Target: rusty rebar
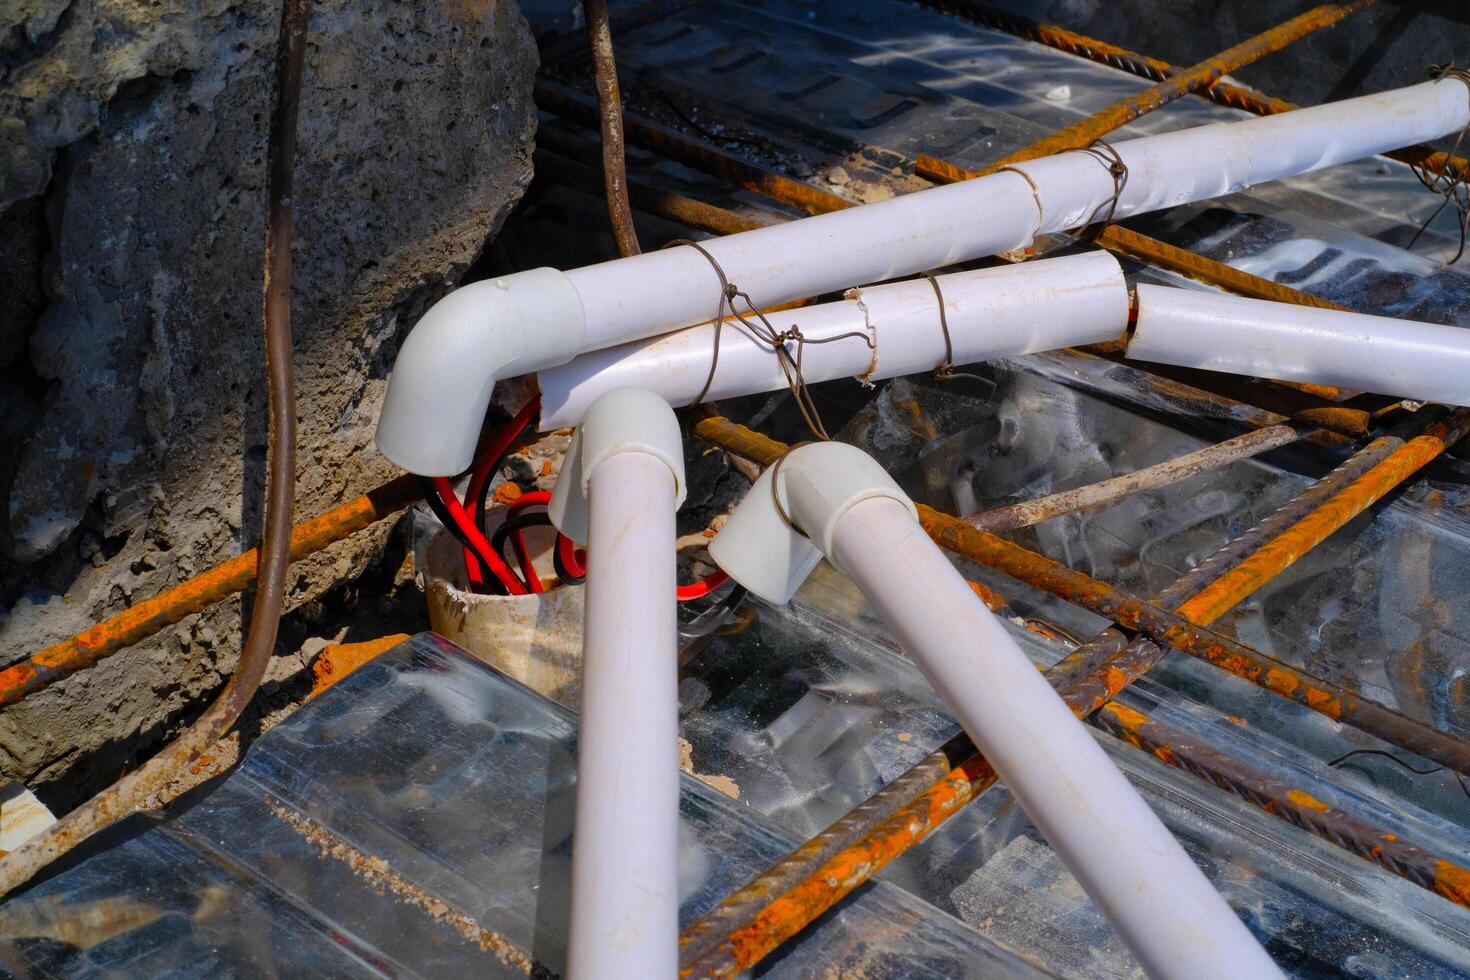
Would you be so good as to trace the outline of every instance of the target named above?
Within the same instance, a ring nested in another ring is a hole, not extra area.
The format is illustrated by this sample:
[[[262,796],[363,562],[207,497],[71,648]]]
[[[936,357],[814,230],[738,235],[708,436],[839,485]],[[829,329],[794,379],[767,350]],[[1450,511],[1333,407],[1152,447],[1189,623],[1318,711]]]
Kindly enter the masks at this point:
[[[1192,66],[1170,75],[1148,87],[991,164],[981,173],[990,173],[1021,162],[1085,147],[1125,124],[1172,101],[1216,82],[1224,75],[1275,52],[1372,4],[1375,0],[1347,0],[1341,3],[1329,3],[1316,7]]]
[[[597,98],[607,210],[619,254],[625,257],[641,253],[628,196],[621,100],[606,0],[586,0],[583,4]]]
[[[118,652],[207,607],[251,586],[263,562],[259,549],[251,549],[153,597],[140,602],[70,638],[53,644],[0,672],[0,707],[16,703],[34,692]],[[291,531],[290,550],[292,562],[314,553],[406,507],[421,497],[418,479],[407,474],[298,525]]]
[[[1139,711],[1111,701],[1092,717],[1095,726],[1164,761],[1393,873],[1462,906],[1470,907],[1470,870],[1332,806],[1308,792],[1262,772],[1233,757]]]
[[[1111,585],[922,504],[916,504],[921,525],[940,546],[1032,586],[1082,606],[1123,626],[1216,666],[1314,710],[1460,772],[1470,774],[1470,744],[1227,637],[1204,628],[1179,613],[1158,607]],[[693,434],[731,452],[767,466],[783,452],[786,446],[727,419],[712,416],[697,422]]]
[[[967,515],[963,519],[976,528],[988,531],[1009,530],[1033,525],[1061,515],[1075,513],[1116,502],[1137,493],[1170,485],[1300,440],[1305,434],[1287,425],[1279,425],[1252,431],[1157,464],[1089,485]]]
[[[1157,82],[1178,75],[1184,68],[1051,23],[1034,21],[974,0],[919,0],[925,4],[1002,32],[1023,38]],[[1263,116],[1296,110],[1300,105],[1218,79],[1192,91],[1192,95],[1202,97],[1221,105]],[[1449,173],[1463,180],[1470,179],[1470,160],[1451,155],[1424,144],[1384,152],[1383,156],[1440,173]]]
[[[143,807],[147,799],[184,773],[200,754],[224,736],[255,694],[272,657],[283,604],[290,557],[295,468],[296,414],[290,309],[291,293],[292,192],[298,116],[311,0],[283,0],[276,57],[276,90],[268,140],[267,222],[263,264],[263,320],[269,381],[269,456],[265,518],[255,601],[243,652],[224,691],[187,730],[150,760],[0,860],[0,895],[8,894],[54,860],[103,828]]]
[[[1179,608],[1179,614],[1195,622],[1210,622],[1265,584],[1311,549],[1409,478],[1470,432],[1470,409],[1459,409],[1442,421],[1433,423],[1425,433],[1400,445],[1374,467],[1277,536],[1263,544]]]
[[[757,219],[689,197],[661,189],[634,178],[628,178],[627,189],[630,202],[637,210],[670,220],[689,227],[722,235],[729,235],[765,226],[771,222]],[[600,196],[604,193],[601,175],[578,160],[538,147],[534,155],[537,178],[546,178],[583,192]]]

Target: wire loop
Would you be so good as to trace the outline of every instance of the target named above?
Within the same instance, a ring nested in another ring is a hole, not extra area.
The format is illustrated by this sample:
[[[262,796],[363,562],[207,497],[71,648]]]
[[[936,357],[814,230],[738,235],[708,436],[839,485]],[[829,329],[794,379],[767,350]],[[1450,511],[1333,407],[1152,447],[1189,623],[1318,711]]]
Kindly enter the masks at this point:
[[[784,331],[778,331],[757,307],[748,294],[730,281],[718,261],[699,243],[686,239],[674,239],[664,247],[688,246],[700,253],[710,264],[719,279],[720,295],[714,322],[713,352],[710,369],[703,386],[689,407],[694,408],[703,402],[713,384],[718,366],[720,343],[726,312],[748,331],[752,339],[771,350],[775,355],[800,413],[811,432],[821,441],[830,441],[802,372],[804,349],[809,344],[827,344],[850,338],[861,339],[871,351],[876,350],[876,342],[865,332],[852,331],[828,337],[814,339],[805,337],[798,324],[793,324]],[[736,306],[737,298],[745,304],[746,312],[742,313]],[[796,344],[794,354],[787,347],[788,342]]]
[[[1446,264],[1453,265],[1464,255],[1467,241],[1467,227],[1470,223],[1470,188],[1465,175],[1452,165],[1446,166],[1442,172],[1433,171],[1423,164],[1410,164],[1410,169],[1425,188],[1445,198],[1419,227],[1406,247],[1411,249],[1431,224],[1447,206],[1453,205],[1458,217],[1459,244],[1455,256]],[[1470,96],[1470,71],[1450,64],[1428,66],[1422,74],[1435,81],[1447,78],[1455,79],[1465,84]],[[1446,159],[1455,157],[1470,130],[1469,124],[1458,133]]]
[[[771,465],[771,490],[773,502],[778,515],[789,528],[805,539],[810,540],[809,535],[793,521],[782,503],[778,490],[778,480],[780,468],[789,454],[795,450],[813,443],[809,442],[801,442],[788,447]]]
[[[987,386],[989,390],[985,400],[988,404],[996,389],[995,383],[989,379],[973,373],[955,372],[953,364],[953,348],[952,339],[947,319],[946,304],[937,276],[930,272],[924,272],[923,276],[930,284],[936,296],[939,313],[939,321],[945,345],[944,360],[933,369],[932,376],[935,380],[944,383],[964,379],[969,379]]]

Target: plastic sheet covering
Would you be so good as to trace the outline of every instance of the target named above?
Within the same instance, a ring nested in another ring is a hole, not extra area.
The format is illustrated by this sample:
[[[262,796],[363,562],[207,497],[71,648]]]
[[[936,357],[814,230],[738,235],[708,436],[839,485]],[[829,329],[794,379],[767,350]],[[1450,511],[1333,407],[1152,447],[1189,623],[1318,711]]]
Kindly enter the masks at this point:
[[[237,771],[158,821],[135,820],[118,827],[110,849],[90,855],[0,906],[0,968],[20,975],[193,977],[544,976],[560,973],[566,929],[575,751],[574,716],[430,635],[411,640],[360,669],[257,742]],[[872,976],[1033,976],[1035,971],[941,911],[891,885],[878,885],[843,907],[792,954],[771,965],[769,976],[805,976],[814,966]],[[798,843],[753,812],[686,778],[681,805],[681,919],[685,924]]]

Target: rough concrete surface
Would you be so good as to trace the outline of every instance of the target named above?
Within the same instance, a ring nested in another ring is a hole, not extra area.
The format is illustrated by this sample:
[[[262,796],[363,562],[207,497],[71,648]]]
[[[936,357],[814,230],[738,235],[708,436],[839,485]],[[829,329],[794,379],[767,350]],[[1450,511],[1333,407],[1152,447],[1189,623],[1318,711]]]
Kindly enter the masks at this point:
[[[258,539],[267,436],[259,297],[265,151],[278,7],[260,0],[12,0],[0,6],[0,270],[7,291],[0,326],[0,665],[9,663],[237,553]],[[388,478],[392,469],[372,448],[373,426],[394,352],[418,313],[451,286],[480,252],[528,183],[535,119],[530,90],[538,56],[528,28],[512,0],[435,4],[375,0],[318,0],[311,20],[296,178],[293,310],[300,410],[297,517],[313,515]],[[190,619],[0,713],[0,775],[24,780],[65,807],[177,728],[183,714],[232,669],[243,634],[238,600]],[[390,528],[384,525],[294,567],[290,603],[299,608],[373,563]]]

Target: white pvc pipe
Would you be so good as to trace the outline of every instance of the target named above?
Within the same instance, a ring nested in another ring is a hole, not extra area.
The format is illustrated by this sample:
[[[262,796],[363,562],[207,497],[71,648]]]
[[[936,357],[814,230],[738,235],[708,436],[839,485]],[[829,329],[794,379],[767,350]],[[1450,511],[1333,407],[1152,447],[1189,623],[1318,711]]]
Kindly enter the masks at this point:
[[[1129,308],[1127,287],[1117,261],[1108,252],[1096,252],[938,277],[953,348],[953,364],[963,364],[1121,338],[1126,331]],[[852,290],[844,301],[769,315],[777,331],[797,323],[804,337],[814,341],[856,333],[832,343],[808,343],[803,350],[803,376],[808,383],[858,376],[871,381],[927,371],[944,361],[945,345],[935,290],[926,279]],[[655,391],[676,408],[693,402],[709,379],[716,333],[709,323],[659,337],[584,354],[564,365],[539,372],[542,395],[541,427],[547,430],[577,424],[592,401],[611,387],[634,386]],[[784,388],[787,382],[769,346],[757,341],[737,322],[727,320],[721,332],[717,371],[705,397],[710,400]]]
[[[838,288],[899,277],[1027,245],[1036,234],[1059,232],[1082,224],[1114,195],[1114,181],[1105,164],[1092,154],[1074,151],[1016,165],[1032,179],[1006,172],[702,242],[731,280],[748,290],[759,305],[772,305]],[[1273,116],[1213,125],[1114,143],[1130,175],[1115,212],[1118,218],[1228,194],[1256,184],[1357,159],[1458,131],[1470,123],[1470,102],[1464,82],[1446,79]],[[708,261],[692,248],[671,248],[568,271],[587,313],[584,350],[592,350],[711,319],[718,299],[718,281]]]
[[[539,269],[468,287],[474,298],[452,294],[425,315],[403,345],[389,385],[376,441],[386,456],[410,471],[432,475],[454,474],[469,466],[494,380],[562,364],[578,354],[668,332],[716,316],[720,279],[703,254],[680,246],[563,272]],[[743,287],[763,307],[863,283],[878,282],[1024,246],[1036,235],[1071,229],[1091,219],[1114,196],[1115,184],[1105,163],[1092,154],[1076,151],[1034,161],[989,176],[702,242],[731,282]],[[1214,197],[1258,183],[1334,165],[1455,132],[1470,124],[1470,104],[1464,82],[1445,79],[1360,98],[1266,117],[1164,134],[1113,144],[1130,173],[1114,214],[1119,217]]]
[[[568,966],[572,980],[620,980],[631,977],[670,980],[677,975],[679,810],[676,628],[675,477],[666,461],[646,452],[623,451],[599,461],[589,476],[589,520],[581,717],[579,737]]]
[[[1042,833],[1150,976],[1191,980],[1281,976],[1274,963],[1080,721],[1069,710],[902,503],[890,497],[872,497],[853,504],[830,531],[835,564],[857,584]]]
[[[1127,352],[1130,358],[1235,374],[1339,386],[1418,400],[1470,406],[1470,329],[1339,311],[1319,309],[1213,293],[1140,284],[1137,288],[1138,322]]]

